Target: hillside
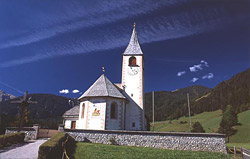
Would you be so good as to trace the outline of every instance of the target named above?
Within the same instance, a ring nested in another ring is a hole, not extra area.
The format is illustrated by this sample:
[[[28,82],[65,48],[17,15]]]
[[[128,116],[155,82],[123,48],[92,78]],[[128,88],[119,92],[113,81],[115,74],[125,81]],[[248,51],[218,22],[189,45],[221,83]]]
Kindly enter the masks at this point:
[[[155,95],[155,120],[158,121],[166,120],[179,108],[183,107],[187,102],[187,93],[189,93],[191,101],[209,92],[212,89],[203,86],[197,85],[189,87],[188,87],[170,92],[168,91],[158,91],[154,93]],[[152,118],[152,92],[150,92],[145,94],[145,113],[147,117],[148,117],[151,122]]]
[[[228,145],[244,145],[244,147],[249,148],[250,148],[250,121],[249,123],[250,117],[250,110],[248,110],[238,114],[238,123],[240,124],[234,127],[237,131],[231,138],[230,136],[230,144]],[[222,115],[222,111],[221,110],[217,110],[217,111],[208,112],[204,112],[193,116],[191,117],[192,123],[199,121],[207,133],[214,133],[218,130]],[[162,132],[177,131],[181,132],[185,131],[189,131],[189,118],[187,117],[182,117],[177,120],[156,122],[155,124],[154,131],[164,131]],[[152,124],[151,126],[151,131],[152,129]]]
[[[6,93],[5,92],[0,90],[0,102],[5,101],[7,100],[17,98],[15,96],[10,94]]]
[[[213,111],[221,109],[221,110],[225,110],[226,106],[231,104],[233,108],[236,113],[242,112],[250,108],[250,68],[238,74],[237,74],[228,80],[226,81],[221,82],[208,92],[201,96],[192,100],[191,101],[191,114],[198,114],[207,111]],[[176,119],[182,116],[186,116],[188,115],[187,104],[182,105],[184,106],[178,107],[177,107],[175,111],[171,114],[169,118],[172,119]]]
[[[56,128],[61,121],[61,117],[64,112],[69,109],[73,107],[76,103],[76,101],[69,98],[54,95],[50,94],[30,94],[29,93],[28,98],[32,97],[31,98],[32,101],[37,101],[37,104],[31,104],[29,105],[29,109],[30,113],[29,114],[32,119],[32,123],[37,123],[50,127]],[[2,128],[6,126],[10,126],[10,124],[15,119],[18,112],[19,106],[18,104],[12,104],[11,101],[16,101],[23,97],[18,97],[18,98],[6,101],[0,102],[0,113],[2,122],[0,123],[0,127]],[[70,99],[73,102],[69,102]]]
[[[220,109],[225,110],[226,106],[228,105],[232,105],[234,109],[237,113],[246,110],[250,107],[250,68],[243,72],[239,73],[228,80],[220,83],[208,94],[200,98],[195,100],[192,104],[193,105],[192,109],[193,113],[200,113],[206,111],[212,111]]]

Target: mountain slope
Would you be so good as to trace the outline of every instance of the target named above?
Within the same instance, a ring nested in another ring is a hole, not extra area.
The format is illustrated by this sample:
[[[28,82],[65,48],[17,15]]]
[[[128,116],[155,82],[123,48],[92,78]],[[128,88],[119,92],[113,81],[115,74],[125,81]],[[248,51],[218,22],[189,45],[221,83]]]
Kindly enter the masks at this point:
[[[37,101],[37,104],[30,104],[29,107],[29,111],[30,111],[29,115],[31,118],[31,123],[37,123],[43,126],[51,128],[57,128],[60,123],[62,122],[61,119],[62,114],[67,110],[71,108],[77,103],[75,99],[65,98],[67,97],[58,96],[50,94],[29,94],[27,98],[31,98],[31,101]],[[7,127],[11,126],[11,123],[15,120],[18,113],[19,108],[19,104],[12,104],[11,101],[21,100],[19,99],[23,97],[18,97],[18,98],[6,101],[0,102],[0,133],[3,133],[5,127]],[[68,101],[70,100],[71,102]]]
[[[188,87],[173,91],[174,92],[164,91],[159,91],[155,92],[155,120],[158,121],[166,120],[178,109],[184,106],[187,102],[187,94],[188,92],[190,96],[190,100],[194,100],[198,97],[203,95],[210,91],[212,89],[203,86],[197,85],[189,87]],[[150,119],[147,120],[151,121],[152,119],[152,92],[150,92],[145,94],[145,112],[146,116]]]
[[[232,105],[232,106],[237,113],[246,110],[250,107],[250,68],[240,73],[239,73],[228,80],[220,83],[209,93],[204,96],[197,99],[192,103],[192,109],[191,109],[193,113],[200,113],[206,111],[212,111],[220,109],[225,110],[226,106],[228,105]]]

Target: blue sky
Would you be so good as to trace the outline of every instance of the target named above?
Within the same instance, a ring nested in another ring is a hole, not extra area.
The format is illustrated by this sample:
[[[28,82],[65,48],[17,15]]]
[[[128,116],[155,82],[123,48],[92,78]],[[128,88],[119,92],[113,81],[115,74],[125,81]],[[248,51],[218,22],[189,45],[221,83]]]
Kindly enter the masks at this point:
[[[15,0],[1,0],[0,5],[0,90],[19,96],[26,90],[32,93],[49,93],[71,97],[77,97],[89,87],[101,74],[101,66],[105,67],[108,78],[114,83],[119,83],[121,79],[121,67],[122,55],[129,41],[132,31],[134,22],[136,22],[136,28],[145,58],[145,92],[163,90],[171,91],[176,89],[198,84],[213,88],[217,84],[250,67],[250,2],[246,0],[219,1],[177,0],[179,1],[169,0],[150,1],[137,0],[115,1],[75,1],[61,0],[55,1],[45,0],[41,1]]]

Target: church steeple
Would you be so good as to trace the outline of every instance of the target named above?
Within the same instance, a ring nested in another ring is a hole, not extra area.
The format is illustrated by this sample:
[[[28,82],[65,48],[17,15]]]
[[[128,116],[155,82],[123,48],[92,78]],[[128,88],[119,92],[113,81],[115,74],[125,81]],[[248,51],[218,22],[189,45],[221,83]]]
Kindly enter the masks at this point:
[[[143,54],[138,40],[136,29],[136,25],[134,22],[134,26],[133,31],[131,36],[130,41],[126,49],[123,54],[126,55],[141,55]]]

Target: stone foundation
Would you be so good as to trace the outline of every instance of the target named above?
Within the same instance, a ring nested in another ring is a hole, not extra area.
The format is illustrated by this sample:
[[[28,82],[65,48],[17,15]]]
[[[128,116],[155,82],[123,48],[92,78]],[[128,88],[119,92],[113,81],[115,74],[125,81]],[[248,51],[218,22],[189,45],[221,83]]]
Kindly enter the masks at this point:
[[[138,131],[110,131],[102,130],[104,131],[88,130],[69,130],[65,129],[64,131],[71,135],[76,141],[89,141],[94,143],[98,143],[109,144],[112,138],[119,145],[149,147],[166,149],[177,150],[205,151],[226,153],[225,137],[223,134],[197,133],[189,133],[167,132],[160,132]]]

